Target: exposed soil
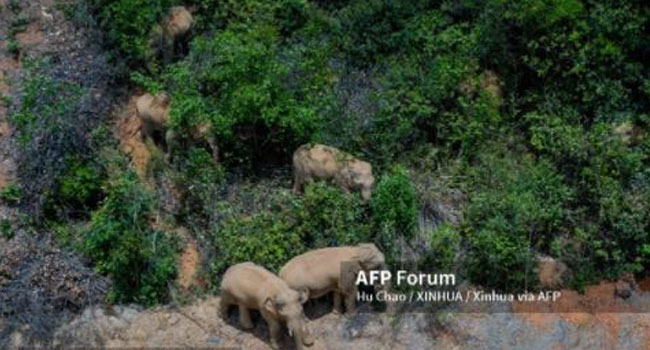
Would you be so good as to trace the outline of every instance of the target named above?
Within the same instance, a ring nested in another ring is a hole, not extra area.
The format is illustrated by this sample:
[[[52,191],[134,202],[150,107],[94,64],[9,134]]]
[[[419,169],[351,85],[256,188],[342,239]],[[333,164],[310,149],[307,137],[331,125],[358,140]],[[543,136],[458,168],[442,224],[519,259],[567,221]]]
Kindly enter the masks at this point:
[[[15,162],[13,158],[13,146],[11,136],[11,129],[8,120],[8,108],[7,101],[0,101],[0,189],[13,182],[15,177]],[[19,68],[19,62],[14,59],[6,50],[6,43],[0,47],[0,98],[9,98],[12,94],[11,82],[16,75]],[[4,36],[5,27],[0,24],[0,36]]]
[[[197,248],[196,241],[189,234],[186,229],[178,229],[177,232],[182,231],[182,235],[181,236],[185,242],[182,252],[179,257],[178,270],[178,284],[182,291],[186,292],[190,291],[190,288],[198,284],[202,284],[197,279],[197,274],[202,261],[199,250]]]
[[[650,277],[645,277],[647,278],[644,278],[639,281],[638,282],[638,286],[640,290],[646,292],[650,292]]]
[[[114,129],[116,138],[119,140],[121,149],[130,157],[132,166],[136,171],[141,179],[146,181],[147,167],[152,156],[149,146],[143,140],[141,134],[141,122],[136,113],[135,103],[138,96],[134,94],[125,105],[117,108],[113,116],[115,125]]]
[[[16,38],[20,45],[23,51],[29,51],[29,49],[41,44],[44,40],[43,35],[40,28],[40,24],[38,22],[34,22],[27,27],[26,31],[16,34]]]

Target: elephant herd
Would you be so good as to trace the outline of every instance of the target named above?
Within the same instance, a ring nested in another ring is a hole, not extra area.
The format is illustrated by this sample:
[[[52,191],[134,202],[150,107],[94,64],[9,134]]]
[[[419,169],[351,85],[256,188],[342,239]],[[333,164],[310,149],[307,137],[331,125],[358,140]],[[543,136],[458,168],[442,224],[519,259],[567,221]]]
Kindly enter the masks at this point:
[[[332,182],[347,192],[354,191],[359,191],[364,202],[370,199],[375,180],[372,174],[372,167],[370,163],[355,158],[348,154],[333,147],[319,144],[308,144],[300,147],[293,153],[294,192],[301,192],[306,184],[321,180]],[[176,142],[177,136],[175,131],[169,127],[169,115],[171,99],[165,92],[154,96],[145,93],[136,100],[136,113],[141,121],[141,137],[145,139],[149,138],[155,141],[154,134],[158,132],[164,135],[167,150],[165,158],[171,162],[171,150]],[[207,144],[210,148],[215,161],[219,161],[219,150],[215,136],[208,124],[204,123],[191,127],[187,131],[190,140]]]
[[[251,262],[239,263],[228,268],[222,278],[220,313],[223,318],[227,318],[229,307],[237,305],[239,309],[239,324],[247,330],[254,327],[248,310],[257,309],[268,324],[272,347],[277,348],[281,333],[281,324],[285,323],[298,349],[312,345],[314,341],[305,316],[302,305],[309,299],[318,298],[330,292],[334,292],[334,312],[342,313],[342,297],[348,314],[354,311],[357,291],[356,278],[358,272],[385,268],[385,259],[383,254],[374,244],[365,243],[354,246],[324,248],[311,251],[295,257],[285,264],[280,271],[278,276],[264,268]]]
[[[222,279],[220,313],[225,318],[230,306],[237,305],[239,309],[239,321],[242,327],[249,329],[253,327],[249,309],[259,310],[262,317],[268,324],[272,346],[277,348],[282,323],[285,323],[299,350],[315,342],[307,325],[302,306],[308,299],[318,298],[330,292],[334,292],[334,312],[343,313],[343,303],[348,312],[354,312],[357,289],[355,282],[357,274],[361,271],[385,268],[385,257],[374,244],[365,243],[354,246],[326,248],[311,251],[291,259],[280,271],[278,276],[264,268],[251,262],[236,264],[227,269]],[[371,165],[333,147],[319,144],[310,144],[299,147],[293,155],[294,192],[304,191],[304,185],[320,180],[332,182],[347,192],[359,191],[364,202],[369,201],[374,181]],[[143,94],[135,101],[137,117],[141,120],[141,138],[154,140],[155,133],[163,135],[166,151],[165,157],[169,162],[178,136],[170,126],[171,97],[165,92],[155,95]],[[151,44],[153,52],[162,53],[166,59],[175,53],[177,44],[183,41],[193,24],[192,14],[183,7],[173,7],[164,21],[153,31]],[[192,142],[208,144],[215,161],[219,162],[219,150],[211,124],[205,123],[188,128],[186,137]]]
[[[332,182],[347,192],[359,190],[361,194],[362,199],[365,203],[370,199],[372,190],[375,180],[372,174],[372,167],[370,163],[355,158],[348,154],[333,147],[319,144],[308,144],[300,147],[293,153],[294,192],[301,192],[306,184],[321,180]],[[166,160],[171,161],[171,151],[177,140],[176,132],[169,125],[169,117],[171,98],[165,92],[154,96],[147,93],[139,97],[136,101],[136,113],[141,122],[141,136],[145,141],[148,137],[155,142],[154,134],[158,132],[164,136],[166,147]],[[189,128],[187,131],[190,141],[205,143],[209,146],[215,161],[219,162],[219,150],[215,136],[207,122]]]
[[[369,200],[375,179],[372,175],[372,166],[367,162],[355,158],[348,154],[333,147],[317,144],[300,146],[293,154],[294,183],[293,188],[296,193],[302,191],[306,183],[311,183],[317,180],[326,180],[332,182],[347,192],[359,190],[364,203]],[[155,134],[161,134],[166,150],[165,159],[171,161],[172,152],[180,135],[170,125],[170,114],[172,99],[165,91],[154,95],[146,93],[139,96],[135,102],[136,115],[141,121],[140,133],[143,140],[150,139],[155,142]],[[191,11],[182,6],[171,7],[168,14],[161,23],[154,28],[150,42],[152,52],[165,55],[175,55],[177,47],[187,41],[187,36],[194,23]],[[195,144],[203,144],[208,145],[215,161],[219,162],[219,149],[213,127],[210,122],[203,122],[185,129],[186,139]]]

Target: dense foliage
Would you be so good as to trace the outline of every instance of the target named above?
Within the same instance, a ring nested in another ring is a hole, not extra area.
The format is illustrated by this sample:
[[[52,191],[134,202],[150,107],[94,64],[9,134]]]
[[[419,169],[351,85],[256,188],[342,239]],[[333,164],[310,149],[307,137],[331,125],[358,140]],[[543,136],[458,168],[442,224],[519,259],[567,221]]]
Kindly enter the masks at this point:
[[[109,181],[106,199],[98,210],[93,213],[89,229],[84,238],[83,251],[92,260],[97,271],[109,275],[113,281],[113,287],[108,299],[113,302],[126,302],[133,301],[148,305],[167,301],[169,291],[168,284],[176,277],[175,254],[175,244],[165,233],[151,228],[150,223],[153,203],[151,195],[137,183],[136,173],[129,172]]]
[[[388,174],[380,180],[374,192],[371,204],[372,220],[378,233],[378,242],[385,254],[389,264],[394,264],[398,262],[401,257],[400,247],[397,243],[404,239],[409,240],[414,236],[416,227],[417,210],[416,203],[415,192],[404,169],[400,168],[395,168],[392,174]]]
[[[286,190],[273,190],[262,198],[254,198],[259,206],[268,210],[248,210],[240,204],[233,204],[242,201],[217,203],[216,212],[223,217],[212,233],[212,239],[218,252],[214,260],[212,268],[217,277],[229,266],[235,263],[247,261],[253,261],[277,272],[285,262],[294,256],[304,252],[309,248],[317,248],[346,245],[352,245],[372,239],[370,225],[363,223],[367,221],[359,197],[324,184],[313,184],[306,187],[304,196],[297,196]]]
[[[308,249],[375,241],[395,267],[404,256],[404,248],[410,248],[427,268],[458,271],[475,283],[512,291],[536,288],[537,254],[550,255],[569,265],[570,284],[577,286],[629,272],[645,276],[650,266],[650,70],[650,6],[638,1],[554,0],[423,1],[413,0],[328,1],[86,0],[110,42],[115,62],[126,62],[132,84],[150,92],[167,91],[171,97],[171,126],[183,139],[174,150],[174,164],[160,162],[161,174],[182,188],[181,209],[172,215],[177,225],[186,225],[204,246],[214,287],[228,265],[250,259],[276,271],[289,258]],[[60,82],[35,79],[25,83],[25,99],[13,119],[19,141],[34,158],[43,150],[41,140],[64,134],[55,150],[66,166],[40,161],[25,165],[25,174],[34,174],[30,167],[50,169],[55,176],[46,186],[54,208],[73,208],[93,215],[85,249],[100,270],[114,276],[118,301],[135,300],[147,303],[164,300],[167,280],[173,277],[172,250],[155,243],[164,238],[146,222],[154,205],[167,199],[145,194],[133,176],[108,181],[105,167],[89,161],[93,143],[79,143],[92,128],[80,128],[78,108],[84,92]],[[340,148],[371,163],[377,181],[369,205],[362,204],[357,193],[345,193],[329,184],[310,184],[303,194],[290,193],[287,166],[296,147],[307,142],[320,142]],[[173,5],[190,5],[196,19],[187,55],[164,63],[152,56],[150,42],[153,28]],[[207,124],[219,143],[220,163],[215,163],[202,145],[189,146],[193,128]],[[137,265],[136,281],[118,272]],[[31,187],[25,185],[19,199],[35,195]],[[5,193],[3,201],[19,196]]]

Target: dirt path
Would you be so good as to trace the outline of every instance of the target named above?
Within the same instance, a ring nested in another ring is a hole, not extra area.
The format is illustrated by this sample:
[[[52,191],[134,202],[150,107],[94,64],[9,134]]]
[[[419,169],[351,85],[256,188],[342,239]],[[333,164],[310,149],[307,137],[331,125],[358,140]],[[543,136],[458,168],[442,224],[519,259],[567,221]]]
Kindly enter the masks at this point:
[[[9,103],[13,94],[13,88],[12,83],[18,75],[20,67],[20,63],[9,51],[9,43],[7,39],[9,32],[9,20],[7,10],[8,0],[0,0],[0,4],[4,10],[0,15],[0,47],[0,190],[10,184],[15,182],[15,162],[13,157],[14,147],[11,136],[11,128],[8,119],[9,107]],[[8,211],[0,209],[0,213]]]

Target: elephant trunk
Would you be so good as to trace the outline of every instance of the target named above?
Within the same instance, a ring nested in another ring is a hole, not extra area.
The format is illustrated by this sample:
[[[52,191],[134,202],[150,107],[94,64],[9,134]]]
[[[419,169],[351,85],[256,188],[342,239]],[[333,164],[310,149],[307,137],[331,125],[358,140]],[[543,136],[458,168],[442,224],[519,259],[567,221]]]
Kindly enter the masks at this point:
[[[361,195],[363,203],[368,203],[370,200],[372,191],[370,186],[363,186],[361,190]]]
[[[287,325],[291,335],[293,336],[296,347],[297,350],[302,350],[305,346],[309,346],[313,344],[313,339],[309,333],[301,323],[302,322],[291,322]]]

